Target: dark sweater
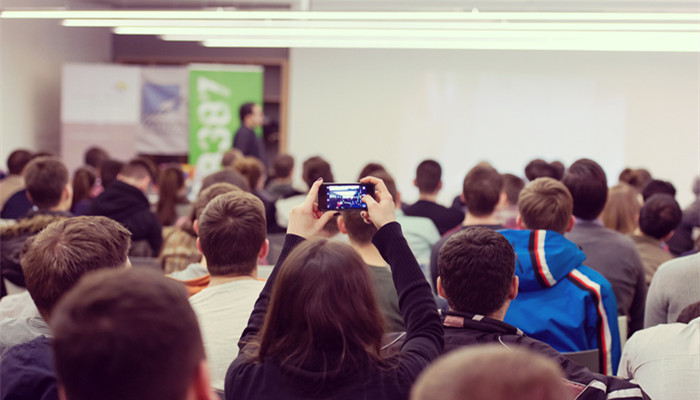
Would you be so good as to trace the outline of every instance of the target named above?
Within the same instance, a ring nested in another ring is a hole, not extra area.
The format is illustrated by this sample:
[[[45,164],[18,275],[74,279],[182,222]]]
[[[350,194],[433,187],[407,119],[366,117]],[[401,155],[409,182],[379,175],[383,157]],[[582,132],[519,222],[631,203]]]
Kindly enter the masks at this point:
[[[226,399],[305,399],[312,398],[335,399],[407,399],[412,384],[424,367],[440,354],[443,344],[443,330],[430,289],[402,234],[399,223],[390,223],[383,227],[374,235],[373,242],[384,258],[389,262],[399,299],[399,305],[407,330],[405,342],[398,355],[388,361],[393,368],[381,368],[377,366],[369,366],[362,370],[355,369],[329,373],[325,376],[320,372],[290,368],[274,361],[260,363],[252,362],[241,352],[231,365],[226,375],[225,386]],[[295,246],[304,240],[300,237],[288,234],[282,253],[255,306],[247,327],[244,331],[239,344],[241,348],[257,334],[262,326],[267,309],[273,284],[280,265]]]
[[[465,214],[458,210],[447,208],[441,205],[431,201],[420,200],[412,205],[405,208],[404,213],[409,216],[425,217],[431,219],[436,226],[441,236],[442,235],[459,225],[464,220]]]
[[[0,400],[58,400],[57,380],[54,370],[53,356],[49,339],[42,336],[29,342],[12,347],[3,357],[0,363]]]

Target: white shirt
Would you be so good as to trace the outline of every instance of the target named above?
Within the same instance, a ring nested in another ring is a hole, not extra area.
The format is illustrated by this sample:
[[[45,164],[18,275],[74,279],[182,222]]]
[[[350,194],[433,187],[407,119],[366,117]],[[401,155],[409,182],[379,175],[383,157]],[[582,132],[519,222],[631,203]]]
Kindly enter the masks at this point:
[[[216,389],[223,390],[225,377],[228,367],[238,354],[238,342],[242,333],[246,326],[255,303],[265,283],[251,278],[233,281],[228,283],[206,288],[191,297],[190,302],[198,318],[201,329],[211,375],[211,386]]]
[[[659,325],[636,332],[627,342],[624,348],[619,369],[619,375],[624,378],[632,378],[633,382],[638,383],[647,394],[654,400],[679,400],[700,399],[700,316],[687,324],[677,323]]]
[[[3,297],[0,301],[0,359],[8,349],[17,345],[28,342],[40,336],[44,336],[51,337],[50,329],[41,316],[32,299],[28,292],[26,291],[19,293],[10,295]]]

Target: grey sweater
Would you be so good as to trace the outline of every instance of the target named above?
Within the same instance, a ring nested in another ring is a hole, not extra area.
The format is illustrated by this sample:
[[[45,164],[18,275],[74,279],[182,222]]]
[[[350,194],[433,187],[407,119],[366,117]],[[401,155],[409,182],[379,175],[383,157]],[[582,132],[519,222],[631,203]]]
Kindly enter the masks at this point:
[[[675,259],[662,264],[655,274],[651,282],[646,300],[645,321],[645,327],[650,327],[660,324],[676,322],[679,314],[685,307],[696,302],[700,301],[700,253]]]

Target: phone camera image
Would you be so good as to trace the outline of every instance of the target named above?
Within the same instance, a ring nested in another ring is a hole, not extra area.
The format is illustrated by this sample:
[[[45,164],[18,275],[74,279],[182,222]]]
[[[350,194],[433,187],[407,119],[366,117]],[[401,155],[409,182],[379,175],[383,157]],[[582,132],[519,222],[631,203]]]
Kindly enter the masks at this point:
[[[374,185],[362,183],[356,184],[330,184],[325,185],[324,191],[322,190],[325,194],[319,203],[326,210],[366,210],[367,206],[362,200],[363,195],[374,195]]]

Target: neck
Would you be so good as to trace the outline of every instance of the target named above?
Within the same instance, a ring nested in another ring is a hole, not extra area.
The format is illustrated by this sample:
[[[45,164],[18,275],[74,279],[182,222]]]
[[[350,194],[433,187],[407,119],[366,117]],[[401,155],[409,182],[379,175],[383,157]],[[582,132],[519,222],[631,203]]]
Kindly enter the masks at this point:
[[[251,122],[244,122],[244,125],[249,129],[253,130],[255,128],[255,124]]]
[[[420,193],[419,196],[419,200],[427,201],[437,203],[437,193]]]
[[[463,226],[484,225],[497,225],[500,223],[495,216],[495,213],[485,216],[475,216],[471,213],[467,212],[462,224]]]
[[[210,281],[208,287],[212,287],[228,283],[235,281],[246,280],[257,280],[257,266],[250,274],[244,275],[232,275],[216,276],[210,275]]]
[[[387,265],[386,261],[382,257],[376,247],[370,243],[366,244],[360,244],[350,241],[351,246],[356,250],[366,264],[376,266],[380,266]]]

